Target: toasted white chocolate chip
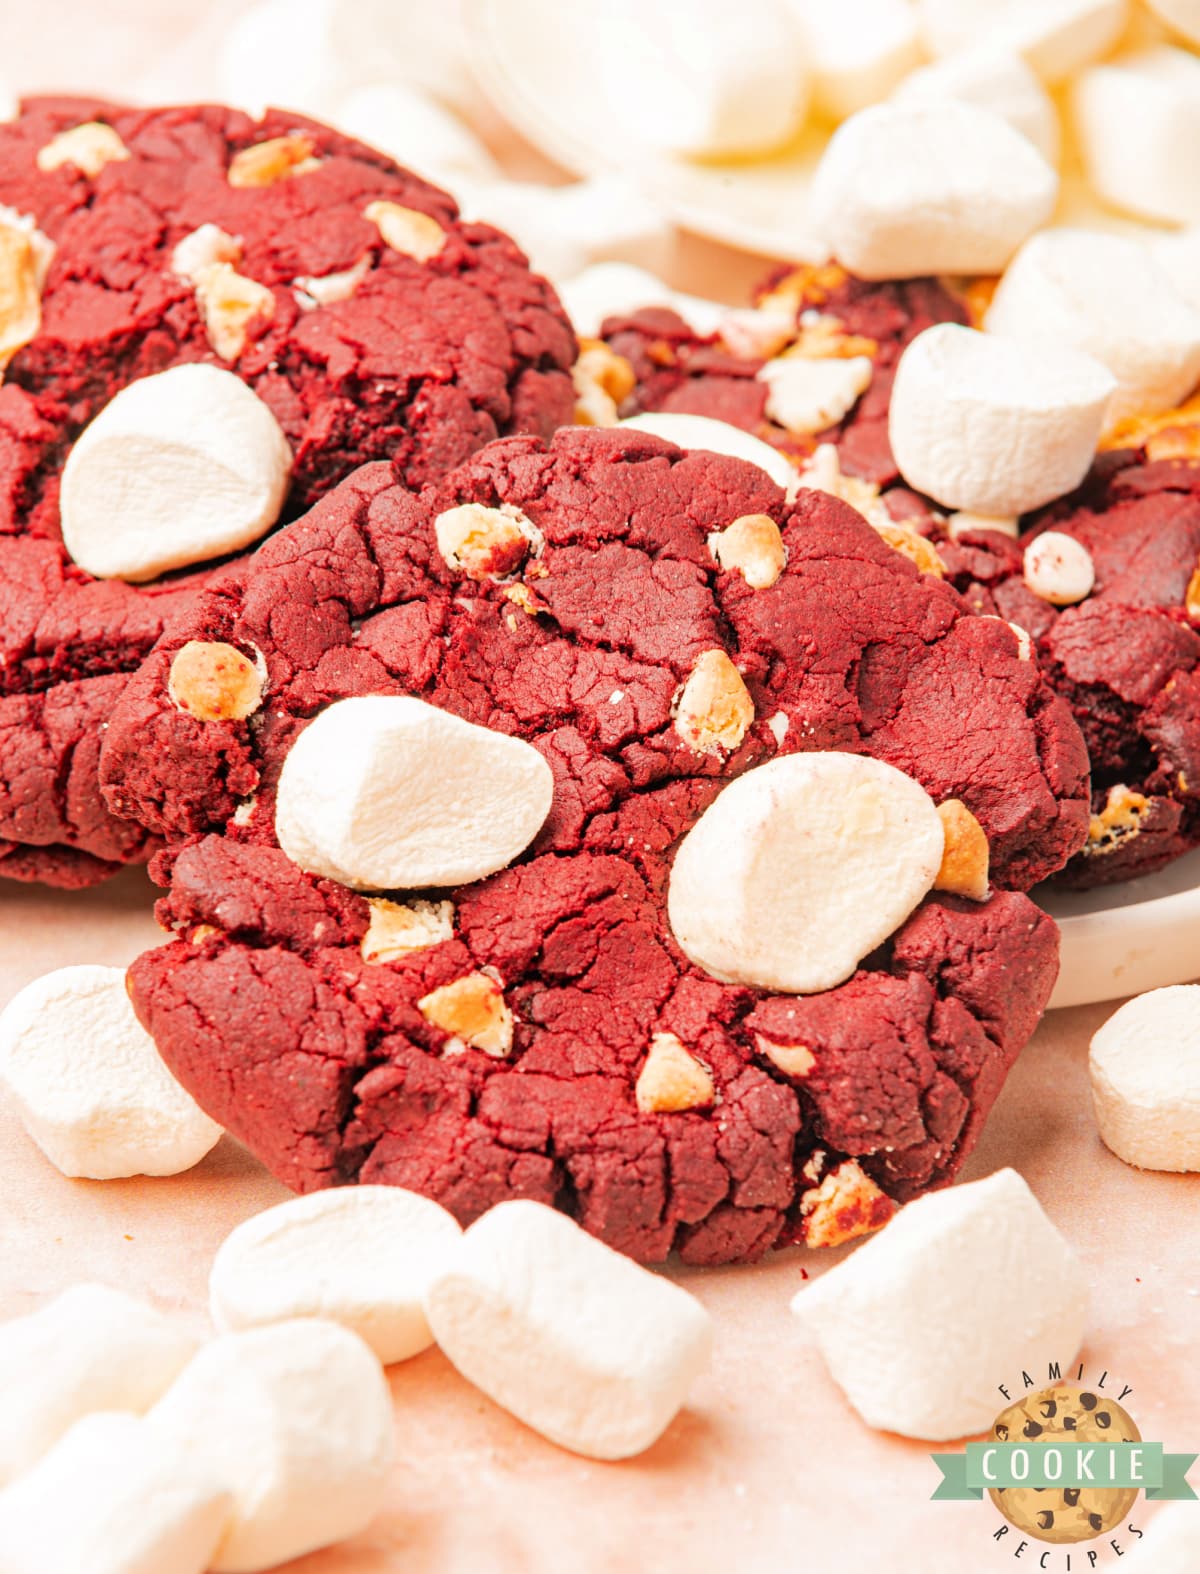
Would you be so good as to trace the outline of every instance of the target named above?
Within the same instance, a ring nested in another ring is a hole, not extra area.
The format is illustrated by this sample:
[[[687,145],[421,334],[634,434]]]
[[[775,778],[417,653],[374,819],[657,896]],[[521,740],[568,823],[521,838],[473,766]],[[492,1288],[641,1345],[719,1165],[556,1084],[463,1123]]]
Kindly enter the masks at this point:
[[[411,697],[370,696],[339,701],[320,713],[293,744],[280,773],[275,827],[281,847],[300,867],[361,890],[411,890],[451,886],[481,879],[508,864],[532,842],[551,808],[554,780],[545,759],[527,742],[473,724]]]
[[[38,250],[32,232],[23,226],[0,221],[0,377],[11,358],[37,335],[41,321],[41,288]]]
[[[196,295],[210,345],[223,360],[234,361],[240,356],[248,343],[250,326],[255,321],[268,321],[275,313],[275,295],[268,287],[240,273],[229,263],[217,262],[199,270],[195,278]]]
[[[950,538],[956,541],[963,535],[978,531],[994,531],[1016,540],[1019,535],[1019,518],[1014,515],[993,516],[966,510],[958,510],[949,515],[946,522]]]
[[[377,1358],[358,1336],[331,1322],[306,1317],[219,1337],[206,1344],[143,1423],[192,1470],[222,1482],[233,1495],[231,1517],[210,1568],[217,1574],[252,1574],[347,1538],[365,1528],[381,1505],[393,1459],[393,1414],[388,1386]]]
[[[786,1075],[800,1079],[807,1077],[817,1062],[811,1049],[805,1045],[779,1044],[760,1035],[756,1035],[756,1045],[759,1051]]]
[[[172,1175],[193,1167],[215,1145],[222,1132],[168,1072],[153,1042],[137,1020],[125,989],[123,969],[76,965],[46,974],[21,990],[0,1015],[0,1074],[9,1087],[25,1130],[50,1161],[66,1175],[100,1180],[135,1175]]]
[[[1044,82],[1057,82],[1106,53],[1120,37],[1128,15],[1128,0],[917,0],[925,44],[935,55],[948,55],[982,42],[1017,52]]]
[[[949,508],[994,515],[1019,515],[1071,490],[1084,478],[1094,456],[1115,380],[1101,363],[1070,351],[1005,340],[946,322],[919,333],[904,350],[896,372],[889,412],[889,437],[898,468],[908,484]]]
[[[352,267],[322,276],[307,275],[298,277],[292,282],[297,300],[303,310],[337,303],[352,298],[363,280],[371,270],[372,260],[369,255],[363,255]]]
[[[428,261],[441,251],[446,241],[446,231],[438,221],[426,213],[386,200],[370,202],[364,211],[364,217],[375,224],[383,241],[389,249],[420,262]]]
[[[778,580],[786,564],[786,551],[778,525],[768,515],[742,515],[721,531],[711,533],[708,538],[709,550],[722,570],[741,572],[747,585],[754,589],[768,588]]]
[[[230,161],[226,177],[230,185],[239,188],[261,188],[308,173],[318,168],[321,161],[314,156],[315,146],[310,136],[303,133],[291,133],[240,149]]]
[[[623,135],[654,150],[699,158],[770,152],[796,132],[807,108],[809,90],[803,41],[787,5],[777,0],[745,0],[736,11],[721,0],[690,0],[685,12],[674,6],[647,6],[640,0],[607,0],[589,69],[597,74],[602,92],[621,115]]]
[[[664,1431],[710,1358],[711,1328],[707,1313],[690,1294],[590,1237],[568,1217],[538,1203],[518,1200],[500,1203],[468,1228],[450,1263],[428,1292],[425,1309],[437,1343],[463,1375],[523,1422],[562,1447],[599,1459],[624,1459],[647,1449]]]
[[[986,900],[988,893],[990,850],[986,834],[977,819],[960,799],[949,799],[940,804],[937,812],[942,822],[945,841],[943,858],[934,883],[934,889],[960,895],[981,902]]]
[[[462,1231],[454,1217],[434,1201],[393,1186],[359,1185],[317,1192],[282,1203],[248,1219],[228,1235],[215,1256],[209,1280],[210,1308],[218,1332],[230,1332],[297,1317],[318,1317],[343,1325],[363,1339],[384,1365],[410,1358],[434,1342],[421,1304],[426,1290]]]
[[[818,167],[811,193],[813,219],[842,265],[868,280],[935,273],[995,273],[1003,268],[1024,240],[1051,217],[1057,197],[1058,176],[1029,142],[998,116],[960,102],[950,100],[906,105],[879,105],[854,115],[834,133]]]
[[[802,435],[824,430],[840,421],[853,407],[872,380],[873,364],[868,357],[810,359],[793,356],[768,360],[756,375],[768,387],[765,414],[793,434]]]
[[[1187,306],[1173,289],[1167,275],[1140,240],[1082,229],[1061,228],[1044,231],[1026,243],[1002,279],[986,315],[986,330],[1036,346],[1054,345],[1087,353],[1109,368],[1119,384],[1106,413],[1109,428],[1129,417],[1173,408],[1189,394],[1200,377],[1200,313]]]
[[[705,754],[723,754],[736,750],[755,718],[754,703],[737,668],[724,650],[712,649],[698,656],[688,677],[679,690],[673,709],[675,732],[688,747]]]
[[[618,424],[620,404],[634,388],[637,379],[629,361],[612,351],[603,340],[585,339],[580,341],[580,353],[571,371],[576,396],[575,419],[577,424],[607,426]]]
[[[1200,223],[1200,189],[1192,175],[1200,158],[1200,61],[1187,49],[1160,45],[1127,53],[1089,68],[1073,84],[1072,98],[1075,126],[1089,182],[1099,195],[1115,206],[1151,219],[1173,223]]]
[[[561,286],[559,293],[577,332],[583,336],[598,337],[607,318],[628,316],[646,308],[664,307],[674,310],[699,335],[708,335],[719,331],[728,314],[728,308],[703,298],[674,291],[661,278],[642,268],[628,263],[602,261],[591,265]]]
[[[5,1397],[0,1412],[0,1484],[5,1484],[37,1462],[81,1417],[95,1411],[144,1412],[160,1398],[195,1353],[196,1341],[179,1324],[146,1304],[104,1284],[76,1284],[30,1314],[0,1324],[0,1383]]]
[[[68,1570],[99,1574],[204,1574],[224,1532],[232,1498],[218,1480],[190,1471],[173,1450],[133,1415],[94,1414],[77,1422],[40,1462],[0,1496],[0,1567],[8,1574],[46,1574]]]
[[[434,530],[439,552],[450,569],[464,573],[473,580],[505,580],[515,573],[531,550],[536,554],[541,551],[544,541],[541,531],[515,506],[504,504],[494,508],[479,504],[463,504],[442,512],[434,519]]]
[[[892,96],[895,103],[911,103],[947,99],[964,102],[999,115],[1033,144],[1050,165],[1057,164],[1060,147],[1060,130],[1056,106],[1034,72],[1016,52],[985,43],[918,69],[903,79]]]
[[[676,940],[690,960],[722,980],[799,993],[824,991],[846,980],[862,960],[901,925],[933,885],[944,855],[943,825],[929,796],[911,777],[871,757],[831,752],[786,755],[750,771],[726,786],[679,845],[670,877],[667,911]]]
[[[1024,550],[1023,573],[1025,585],[1036,596],[1056,606],[1069,606],[1084,600],[1094,588],[1095,578],[1094,563],[1086,547],[1074,538],[1058,531],[1048,530],[1039,536]]]
[[[265,673],[261,666],[234,647],[222,642],[188,641],[177,652],[172,661],[168,682],[168,694],[176,706],[202,721],[233,721],[246,719],[260,707],[264,691]]]
[[[43,171],[50,171],[66,164],[72,165],[89,178],[95,178],[109,162],[129,160],[130,154],[116,130],[105,123],[92,121],[81,124],[60,133],[38,151],[36,160],[38,168]]]
[[[715,1097],[715,1086],[710,1071],[689,1052],[675,1034],[661,1031],[653,1036],[635,1086],[637,1108],[643,1113],[672,1113],[711,1105]]]
[[[291,448],[271,410],[234,374],[209,365],[189,363],[132,383],[120,391],[85,430],[68,455],[62,481],[62,529],[64,545],[76,563],[98,577],[116,577],[137,582],[244,547],[268,531],[277,518],[288,489],[292,464]]]
[[[460,1053],[470,1047],[496,1058],[505,1058],[512,1049],[514,1020],[500,984],[486,971],[467,975],[435,989],[416,1002],[425,1020],[450,1036],[443,1054]]]
[[[621,427],[650,433],[675,444],[680,448],[705,450],[749,462],[757,466],[791,497],[799,481],[797,468],[777,449],[730,423],[707,417],[671,412],[650,412],[627,418],[619,423]]]
[[[367,963],[383,964],[403,958],[416,950],[425,949],[452,939],[454,931],[454,908],[450,901],[414,900],[403,905],[382,898],[369,898],[370,915],[368,928],[361,942],[361,954]]]
[[[183,237],[173,249],[171,266],[174,273],[195,283],[208,268],[222,262],[236,266],[242,260],[243,248],[240,240],[210,222],[200,226]]]
[[[916,18],[910,0],[792,0],[793,10],[799,20],[814,81],[816,105],[821,112],[840,120],[882,99],[921,59]]]
[[[939,578],[945,578],[945,567],[934,544],[908,525],[893,522],[875,524],[874,528],[883,540],[893,549],[909,559],[921,572]]]
[[[800,1211],[803,1222],[805,1244],[813,1248],[839,1246],[879,1227],[894,1209],[894,1205],[855,1160],[846,1160],[828,1173],[816,1187],[802,1193],[800,1199]]]
[[[991,1424],[997,1405],[994,1373],[1043,1370],[1050,1359],[1068,1365],[1083,1339],[1087,1310],[1087,1279],[1076,1257],[1015,1170],[1002,1170],[983,1180],[926,1195],[909,1204],[877,1235],[798,1294],[791,1304],[809,1339],[815,1339],[836,1383],[867,1425],[918,1439],[946,1441],[980,1433]]]
[[[1093,1102],[1101,1137],[1110,1150],[1126,1163],[1143,1169],[1175,1172],[1200,1171],[1200,985],[1181,985],[1154,990],[1125,1003],[1092,1037],[1089,1064]]]

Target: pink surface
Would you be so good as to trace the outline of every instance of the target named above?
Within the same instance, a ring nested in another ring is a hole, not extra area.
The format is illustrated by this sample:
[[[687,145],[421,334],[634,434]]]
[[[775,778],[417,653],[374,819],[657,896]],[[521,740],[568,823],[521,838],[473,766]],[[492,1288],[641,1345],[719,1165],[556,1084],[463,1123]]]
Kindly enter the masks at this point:
[[[575,1458],[542,1441],[467,1385],[435,1350],[391,1370],[399,1461],[388,1508],[370,1532],[341,1547],[288,1565],[290,1574],[463,1574],[730,1570],[882,1569],[902,1574],[980,1574],[1010,1566],[1015,1537],[993,1544],[998,1517],[988,1505],[929,1503],[938,1475],[924,1446],[872,1432],[849,1410],[787,1310],[792,1294],[841,1255],[793,1251],[749,1268],[676,1273],[713,1313],[716,1335],[714,1365],[662,1441],[638,1460],[612,1466]],[[1200,1448],[1200,1180],[1131,1171],[1105,1151],[1095,1134],[1086,1082],[1087,1038],[1113,1007],[1100,1005],[1051,1015],[1012,1075],[968,1172],[976,1178],[1008,1163],[1018,1167],[1088,1265],[1095,1302],[1084,1359],[1093,1382],[1104,1368],[1133,1391],[1126,1401],[1145,1435],[1176,1451]],[[81,1277],[117,1283],[206,1329],[206,1276],[213,1253],[229,1228],[286,1193],[228,1138],[189,1176],[102,1183],[65,1180],[41,1157],[0,1102],[0,1315],[16,1315]],[[72,897],[33,889],[0,889],[0,1001],[43,970],[83,961],[123,964],[156,936],[145,877],[134,870],[110,886]],[[1099,1567],[1120,1565],[1102,1540]],[[1047,1568],[1066,1569],[1065,1551],[1054,1550]],[[1040,1546],[1016,1563],[1037,1568]],[[1155,1511],[1139,1504],[1135,1524]]]

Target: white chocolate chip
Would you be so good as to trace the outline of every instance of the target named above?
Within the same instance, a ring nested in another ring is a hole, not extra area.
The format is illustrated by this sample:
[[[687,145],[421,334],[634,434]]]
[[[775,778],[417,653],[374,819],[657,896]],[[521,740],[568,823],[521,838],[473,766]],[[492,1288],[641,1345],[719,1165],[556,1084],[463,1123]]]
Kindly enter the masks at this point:
[[[319,167],[321,161],[314,156],[315,144],[306,133],[291,133],[240,149],[230,161],[227,173],[228,183],[235,188],[260,188],[309,173]]]
[[[454,932],[454,907],[450,901],[414,900],[402,905],[382,898],[369,898],[370,920],[360,948],[364,961],[375,964],[385,964],[452,939]]]
[[[242,548],[261,537],[275,523],[287,493],[292,465],[291,448],[271,410],[234,374],[209,365],[189,363],[133,383],[121,390],[82,433],[69,454],[62,481],[62,529],[64,545],[76,563],[99,578],[116,577],[136,582]]]
[[[171,269],[175,274],[194,283],[209,268],[221,262],[236,266],[242,259],[243,247],[239,238],[230,235],[214,223],[209,222],[188,233],[176,245],[172,254]]]
[[[268,287],[236,271],[229,263],[218,262],[201,269],[195,278],[196,295],[210,345],[223,360],[234,361],[241,355],[249,341],[250,325],[256,321],[269,321],[275,312],[275,295]]]
[[[715,1097],[715,1087],[710,1071],[690,1053],[675,1034],[661,1031],[653,1036],[635,1086],[635,1097],[638,1108],[642,1113],[672,1113],[712,1105]]]
[[[722,341],[732,354],[747,359],[774,357],[795,338],[797,331],[795,312],[789,309],[764,307],[760,308],[735,308],[726,313],[719,324],[719,334]]]
[[[209,1280],[210,1306],[215,1327],[223,1334],[297,1317],[316,1317],[339,1323],[363,1339],[384,1365],[406,1360],[434,1342],[422,1307],[424,1293],[462,1232],[454,1217],[434,1201],[397,1187],[355,1184],[289,1200],[248,1219],[228,1235],[215,1256]]]
[[[372,262],[370,255],[365,255],[352,267],[322,276],[299,276],[292,283],[298,302],[303,310],[310,310],[320,306],[330,305],[352,298],[362,281],[371,270]]]
[[[26,1131],[50,1161],[66,1175],[100,1180],[137,1175],[174,1175],[195,1166],[220,1138],[221,1130],[171,1076],[128,1001],[122,969],[77,965],[46,974],[21,990],[0,1015],[0,1072],[11,1093]]]
[[[938,816],[942,820],[945,842],[942,862],[934,882],[934,889],[960,895],[979,902],[985,901],[988,897],[990,849],[986,834],[974,814],[958,799],[949,799],[938,805]]]
[[[1110,51],[1126,24],[1129,0],[917,0],[925,44],[932,54],[943,56],[982,43],[1017,52],[1044,82],[1055,83]]]
[[[722,530],[708,535],[708,548],[722,570],[741,572],[747,585],[754,589],[768,588],[778,580],[786,564],[787,554],[779,528],[769,516],[760,514],[740,516]]]
[[[818,166],[811,193],[813,218],[841,265],[870,280],[937,273],[993,273],[1002,270],[1023,241],[1050,218],[1057,198],[1058,176],[1029,142],[997,115],[960,102],[950,100],[906,105],[878,105],[853,116],[834,133]]]
[[[1001,280],[986,316],[986,330],[1036,346],[1054,345],[1088,354],[1109,368],[1119,383],[1106,414],[1109,428],[1130,417],[1174,408],[1191,392],[1200,377],[1200,315],[1176,294],[1166,273],[1140,240],[1082,229],[1060,228],[1044,231],[1027,242]]]
[[[1012,342],[946,322],[917,334],[900,357],[891,398],[888,432],[896,463],[907,483],[947,507],[991,515],[1020,515],[1076,488],[1092,463],[1115,380],[1099,361],[1054,347]]]
[[[925,1195],[910,1203],[878,1234],[795,1296],[792,1307],[852,1406],[869,1426],[924,1440],[947,1441],[982,1433],[997,1413],[996,1374],[1043,1370],[1050,1359],[1068,1366],[1083,1340],[1087,1311],[1087,1278],[1076,1256],[1017,1173],[1009,1168],[977,1182]]]
[[[534,1430],[572,1452],[602,1459],[622,1459],[644,1451],[662,1434],[710,1358],[711,1328],[707,1313],[691,1295],[667,1279],[647,1271],[590,1236],[566,1216],[532,1201],[501,1202],[468,1228],[448,1267],[430,1288],[425,1309],[438,1345],[465,1377]]]
[[[364,217],[376,226],[384,243],[389,249],[420,262],[427,262],[441,251],[446,241],[446,231],[438,221],[426,213],[386,200],[370,202],[364,211]]]
[[[891,548],[907,558],[923,573],[939,578],[945,578],[945,567],[933,542],[908,525],[893,522],[875,524],[874,528],[880,536]]]
[[[36,162],[39,169],[48,172],[68,163],[90,178],[95,178],[108,163],[128,160],[130,154],[116,130],[105,123],[93,121],[81,124],[60,133],[38,151]]]
[[[619,417],[619,405],[635,388],[636,376],[629,361],[612,351],[604,341],[583,339],[580,343],[580,353],[571,371],[576,397],[575,419],[577,424],[608,426],[617,424]]]
[[[966,534],[979,531],[994,531],[1015,540],[1019,535],[1019,518],[1014,515],[993,516],[965,510],[958,510],[949,515],[946,522],[950,538],[956,541]]]
[[[883,1203],[886,1217],[893,1207],[877,1184],[866,1174],[856,1160],[846,1160],[825,1175],[815,1187],[800,1194],[800,1212],[804,1227],[804,1244],[814,1248],[839,1246],[877,1228],[882,1220],[877,1217],[878,1204]]]
[[[52,1574],[68,1570],[99,1574],[204,1574],[217,1547],[229,1516],[231,1497],[217,1479],[190,1471],[151,1429],[131,1415],[95,1414],[80,1420],[40,1462],[0,1496],[0,1567],[8,1574]]]
[[[260,707],[265,689],[265,666],[260,655],[257,661],[253,661],[236,648],[224,642],[192,641],[185,643],[175,654],[169,671],[168,692],[173,704],[201,721],[237,721],[246,719]]]
[[[985,42],[918,69],[903,80],[891,97],[894,103],[910,103],[949,99],[965,102],[1000,116],[1032,143],[1051,166],[1058,162],[1061,138],[1058,115],[1054,102],[1029,65],[1014,51]]]
[[[619,423],[620,427],[650,433],[687,450],[703,450],[750,462],[762,470],[791,497],[799,483],[797,468],[777,449],[742,429],[724,421],[708,417],[670,412],[650,412],[627,418]]]
[[[679,845],[670,877],[667,911],[675,939],[688,958],[720,980],[797,993],[823,992],[846,980],[864,958],[900,926],[934,884],[944,853],[943,823],[927,793],[911,777],[871,757],[831,752],[786,755],[752,770],[726,786]]]
[[[777,746],[782,746],[790,726],[790,720],[785,712],[779,711],[768,717],[765,724],[774,738]]]
[[[1023,576],[1026,587],[1036,596],[1056,606],[1069,606],[1084,600],[1094,588],[1095,572],[1092,558],[1086,547],[1074,538],[1058,531],[1048,530],[1036,538],[1025,550],[1023,562]]]
[[[233,1495],[231,1518],[211,1566],[213,1574],[252,1574],[353,1536],[366,1527],[382,1504],[393,1460],[393,1412],[388,1386],[376,1357],[360,1338],[334,1323],[313,1318],[287,1321],[219,1337],[206,1344],[143,1423],[192,1470],[223,1483]]]
[[[452,1056],[473,1047],[495,1058],[505,1058],[512,1049],[514,1020],[500,984],[487,970],[466,975],[431,991],[416,1003],[426,1021],[449,1035],[442,1054]]]
[[[753,701],[737,668],[724,650],[714,649],[703,652],[698,656],[688,677],[678,692],[673,708],[674,729],[686,746],[704,754],[723,755],[736,749],[753,723],[755,714]]]
[[[387,891],[447,887],[482,879],[515,859],[535,837],[552,806],[553,778],[547,762],[529,743],[467,722],[414,698],[373,696],[338,701],[322,712],[300,735],[284,761],[277,794],[276,831],[282,849],[302,868],[359,889]]]
[[[817,109],[838,121],[884,98],[921,60],[915,12],[908,0],[791,0],[804,37],[809,66],[813,73]]]
[[[477,581],[502,581],[512,577],[531,550],[536,557],[544,547],[544,538],[538,527],[513,505],[490,507],[479,504],[463,504],[442,512],[434,519],[434,530],[439,552],[448,567]]]
[[[767,361],[756,376],[768,386],[765,414],[794,435],[803,435],[824,430],[842,420],[869,386],[873,371],[872,361],[866,357],[812,359],[790,356]]]
[[[197,1342],[179,1324],[148,1305],[106,1285],[84,1283],[63,1292],[36,1311],[0,1324],[0,1378],[5,1400],[0,1412],[0,1484],[5,1484],[35,1464],[80,1418],[94,1411],[122,1411],[137,1415],[149,1409],[164,1393],[193,1356]]]
[[[1092,1038],[1089,1065],[1093,1102],[1100,1134],[1108,1148],[1126,1163],[1142,1169],[1175,1172],[1200,1171],[1200,985],[1182,985],[1154,990],[1129,1001],[1113,1014]]]
[[[41,325],[41,287],[45,269],[41,259],[48,259],[35,238],[39,233],[19,223],[8,223],[0,216],[0,377],[11,358],[35,337]]]

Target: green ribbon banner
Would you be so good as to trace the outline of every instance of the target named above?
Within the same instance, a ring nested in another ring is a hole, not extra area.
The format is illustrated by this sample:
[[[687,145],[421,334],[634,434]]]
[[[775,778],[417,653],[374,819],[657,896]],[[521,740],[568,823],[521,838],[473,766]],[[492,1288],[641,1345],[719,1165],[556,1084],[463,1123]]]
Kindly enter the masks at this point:
[[[1142,1488],[1149,1500],[1195,1500],[1197,1495],[1185,1478],[1198,1454],[1166,1454],[1161,1443],[1103,1443],[1058,1441],[1039,1443],[968,1443],[964,1453],[931,1455],[944,1477],[932,1496],[933,1501],[980,1500],[987,1488],[1031,1487],[1036,1488]]]

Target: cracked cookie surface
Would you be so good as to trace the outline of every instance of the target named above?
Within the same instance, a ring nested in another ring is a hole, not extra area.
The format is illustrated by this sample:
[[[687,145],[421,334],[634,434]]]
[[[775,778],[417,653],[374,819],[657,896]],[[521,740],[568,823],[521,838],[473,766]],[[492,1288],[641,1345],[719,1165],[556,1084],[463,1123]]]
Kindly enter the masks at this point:
[[[811,491],[792,504],[757,467],[630,432],[565,429],[549,445],[519,437],[491,444],[443,481],[413,495],[386,464],[363,469],[202,593],[130,683],[111,721],[102,769],[111,804],[169,842],[153,869],[171,887],[158,912],[177,938],[133,965],[134,1003],[172,1069],[203,1105],[297,1191],[355,1180],[398,1183],[432,1195],[467,1220],[509,1195],[558,1204],[611,1244],[642,1260],[733,1261],[795,1239],[830,1244],[882,1223],[899,1202],[953,1178],[1047,998],[1057,967],[1057,931],[1019,890],[1060,866],[1087,834],[1086,760],[1078,730],[1003,622],[972,617],[947,583],[922,573],[839,500]],[[666,886],[675,846],[730,777],[798,748],[872,753],[914,776],[937,801],[960,799],[989,837],[993,890],[985,902],[933,893],[844,986],[802,998],[720,983],[685,960],[666,922]],[[509,869],[458,890],[365,897],[301,871],[277,847],[273,800],[283,758],[307,721],[340,697],[407,693],[534,744],[555,773],[554,806],[537,840]],[[171,666],[188,641],[233,647],[266,664],[263,704],[250,718],[199,720],[170,699]],[[787,562],[769,585],[717,565],[709,536],[753,515],[779,527]],[[533,526],[507,556],[440,551],[435,521],[467,505]],[[503,995],[508,1042],[471,1040],[429,1002],[460,981]],[[682,725],[697,669],[739,689],[719,729]]]

